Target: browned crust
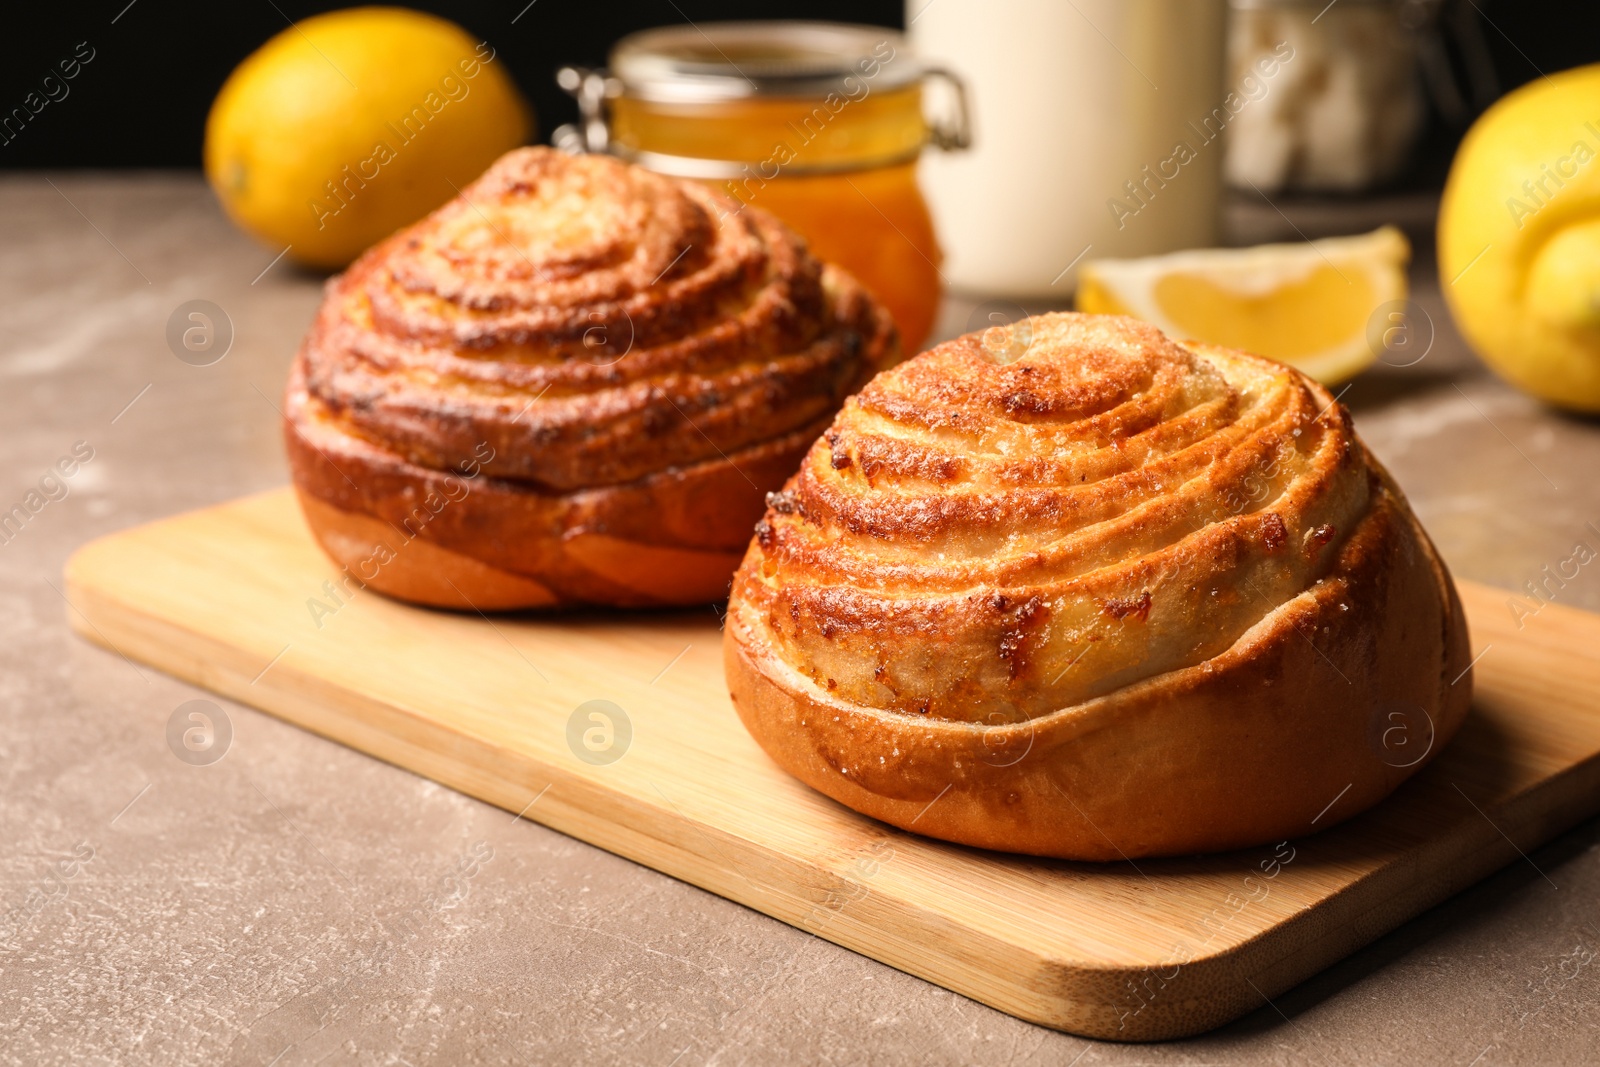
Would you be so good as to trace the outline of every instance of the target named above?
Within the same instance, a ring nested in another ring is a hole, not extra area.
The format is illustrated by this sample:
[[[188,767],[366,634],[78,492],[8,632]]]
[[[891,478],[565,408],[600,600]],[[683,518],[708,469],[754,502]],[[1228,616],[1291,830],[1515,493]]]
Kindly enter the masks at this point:
[[[592,603],[623,606],[688,605],[722,597],[766,492],[779,486],[846,396],[899,355],[890,317],[848,276],[815,262],[799,239],[774,219],[694,183],[666,178],[612,160],[525,149],[508,154],[452,203],[372,249],[328,287],[327,298],[297,357],[286,396],[285,427],[291,471],[313,531],[341,565],[360,564],[386,528],[415,550],[381,567],[369,584],[394,596],[435,605],[510,608]]]
[[[553,607],[605,598],[624,606],[671,605],[702,602],[723,596],[738,553],[700,551],[644,544],[595,533],[581,533],[565,538],[561,545],[568,589],[582,581],[591,589],[588,596],[563,595],[536,580],[439,545],[426,534],[416,537],[370,516],[338,509],[303,491],[297,495],[308,524],[327,552],[360,584],[399,599],[442,608],[487,611]]]
[[[314,401],[305,393],[297,364],[286,397],[285,436],[291,473],[311,528],[326,551],[365,585],[398,598],[436,606],[485,610],[600,604],[638,608],[702,603],[724,597],[754,516],[762,511],[762,487],[780,484],[808,445],[815,428],[717,462],[667,472],[634,483],[563,494],[546,492],[484,474],[446,473],[407,462],[395,454],[348,435],[318,417]]]
[[[309,527],[332,559],[360,585],[400,599],[430,606],[464,610],[500,610],[556,606],[561,598],[542,584],[436,544],[427,537],[412,538],[403,531],[368,515],[339,509],[302,490],[296,494]]]
[[[850,807],[899,827],[968,845],[1078,860],[1110,860],[1239,848],[1322,830],[1374,804],[1423,765],[1454,735],[1470,705],[1469,635],[1450,576],[1399,492],[1350,430],[1347,417],[1319,388],[1266,361],[1207,351],[1304,393],[1313,406],[1264,433],[1299,447],[1270,512],[1226,515],[1214,525],[1248,530],[1219,540],[1205,526],[1183,533],[1173,550],[1185,566],[1211,568],[1215,580],[1162,588],[1136,550],[1130,559],[1102,526],[1094,570],[1102,633],[1092,639],[1112,664],[1129,648],[1184,647],[1182,616],[1168,618],[1167,645],[1150,644],[1157,611],[1186,611],[1194,657],[1123,682],[1093,674],[1073,682],[1027,661],[1054,639],[1050,613],[1070,613],[1083,586],[1052,577],[1071,568],[1046,545],[1029,546],[1017,566],[1039,599],[1020,598],[1006,561],[964,554],[992,524],[1032,527],[1061,517],[1019,518],[976,507],[931,520],[941,540],[929,548],[914,531],[816,533],[817,517],[848,509],[905,508],[929,457],[920,455],[878,475],[877,487],[835,477],[831,450],[846,444],[857,463],[864,438],[924,440],[947,459],[976,455],[939,437],[884,431],[853,407],[842,414],[764,519],[735,583],[724,636],[727,679],[739,715],[758,743],[788,772]],[[1213,651],[1210,601],[1236,595],[1252,600],[1253,623]],[[1211,494],[1240,484],[1224,457],[1206,467]],[[1252,551],[1276,566],[1251,580],[1229,578]],[[905,382],[938,362],[927,354],[882,377]],[[1401,710],[1412,748],[1395,748],[1389,714]],[[969,377],[932,385],[941,395],[982,389]],[[947,499],[969,492],[970,480],[927,492]],[[1136,403],[1153,391],[1148,378],[1122,390]],[[874,384],[862,398],[895,397],[894,383]],[[946,429],[972,404],[964,400],[936,422]],[[969,567],[953,593],[944,583],[953,567]],[[836,485],[837,502],[819,503],[819,494]],[[922,416],[908,410],[896,422],[902,427]],[[1283,580],[1302,582],[1278,596]]]
[[[1429,541],[1394,496],[1386,498],[1350,541],[1334,574],[1289,602],[1220,656],[1040,718],[999,726],[930,719],[842,704],[775,660],[770,650],[753,643],[739,600],[731,606],[725,633],[725,667],[734,705],[752,735],[783,769],[851,808],[906,830],[978,847],[1079,860],[1110,860],[1225,850],[1290,838],[1332,826],[1376,803],[1427,762],[1453,736],[1467,713],[1471,692],[1466,624],[1456,593]],[[1431,750],[1413,766],[1382,747],[1383,714],[1391,706],[1421,706],[1434,723]]]

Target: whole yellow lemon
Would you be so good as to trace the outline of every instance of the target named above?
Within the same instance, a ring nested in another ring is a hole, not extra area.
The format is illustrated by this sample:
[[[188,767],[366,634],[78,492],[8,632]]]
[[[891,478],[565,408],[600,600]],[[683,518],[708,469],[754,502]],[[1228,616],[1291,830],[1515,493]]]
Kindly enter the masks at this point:
[[[212,106],[205,131],[204,170],[227,213],[244,229],[305,265],[340,268],[370,245],[450,199],[501,154],[527,141],[532,131],[532,113],[493,48],[472,38],[452,22],[400,8],[366,7],[319,15],[295,24],[271,39],[233,71]]]
[[[1470,344],[1492,368],[1514,385],[1550,403],[1577,410],[1600,413],[1600,65],[1593,64],[1534,81],[1501,99],[1470,129],[1451,167],[1438,222],[1440,281],[1455,320]]]

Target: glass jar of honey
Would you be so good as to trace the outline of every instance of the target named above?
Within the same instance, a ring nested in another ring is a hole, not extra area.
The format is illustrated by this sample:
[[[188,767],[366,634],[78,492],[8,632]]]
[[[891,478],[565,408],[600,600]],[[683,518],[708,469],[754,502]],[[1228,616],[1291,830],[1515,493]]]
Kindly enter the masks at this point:
[[[900,33],[884,28],[813,22],[748,22],[658,28],[626,36],[612,49],[608,71],[563,67],[557,79],[580,103],[581,123],[556,130],[553,141],[565,150],[608,152],[659,172],[711,182],[745,203],[769,210],[802,235],[817,256],[852,273],[879,298],[896,320],[907,353],[919,351],[934,322],[942,293],[939,244],[915,172],[922,147],[965,148],[969,140],[964,89],[950,74],[917,61]],[[924,115],[924,85],[939,80],[949,117],[931,120]]]

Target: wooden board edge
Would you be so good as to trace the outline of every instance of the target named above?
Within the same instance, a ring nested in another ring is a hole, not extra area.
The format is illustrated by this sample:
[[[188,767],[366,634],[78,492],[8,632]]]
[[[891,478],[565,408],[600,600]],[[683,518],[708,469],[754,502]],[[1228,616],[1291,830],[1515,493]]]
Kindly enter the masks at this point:
[[[1129,999],[1151,971],[1052,958],[968,929],[961,936],[984,942],[965,951],[982,963],[926,942],[955,943],[942,935],[948,919],[903,899],[866,898],[820,930],[806,923],[817,902],[777,889],[779,882],[801,886],[825,882],[834,872],[679,816],[679,838],[644,832],[629,805],[610,791],[569,771],[439,726],[428,719],[281,664],[261,685],[231,646],[122,602],[84,578],[100,551],[143,526],[98,538],[76,551],[64,567],[69,625],[87,640],[514,813],[547,785],[550,792],[525,817],[1026,1020],[1088,1037],[1137,1042],[1192,1036],[1232,1021],[1498,869],[1600,809],[1600,761],[1589,760],[1540,783],[1494,811],[1499,827],[1519,836],[1516,846],[1489,823],[1433,840],[1340,891],[1335,897],[1244,942],[1182,964],[1148,1002]],[[1415,875],[1429,849],[1443,852],[1450,877],[1429,880]],[[883,935],[909,915],[930,934],[922,944]],[[359,704],[371,719],[392,724],[380,730],[352,712],[338,710],[340,702]],[[511,796],[500,782],[521,777],[530,783],[525,794]],[[712,846],[709,856],[682,839],[693,836]],[[180,643],[207,649],[204,655],[177,654]],[[741,870],[783,872],[755,882]],[[1322,934],[1302,941],[1307,926],[1326,926]],[[429,739],[429,744],[407,742],[406,733]],[[502,767],[495,775],[479,772],[480,765]],[[728,863],[730,851],[745,862]]]
[[[1114,1031],[1084,1034],[1112,1040],[1143,1042],[1196,1036],[1271,1004],[1272,999],[1510,864],[1527,860],[1527,854],[1600,811],[1600,759],[1591,759],[1561,771],[1477,817],[1459,822],[1454,832],[1431,838],[1383,867],[1347,885],[1325,901],[1290,918],[1249,942],[1181,965],[1164,983],[1152,967],[1127,970],[1118,1010],[1129,1013]],[[1193,970],[1193,981],[1178,984],[1177,979]],[[1445,873],[1418,876],[1419,869]],[[1300,840],[1313,848],[1316,836]]]
[[[974,954],[990,964],[980,974],[951,951],[927,952],[925,945],[881,937],[890,924],[857,921],[858,916],[817,929],[806,922],[826,893],[820,888],[814,898],[799,898],[778,888],[779,884],[820,885],[836,879],[834,872],[672,813],[682,832],[671,836],[644,831],[635,804],[563,768],[514,753],[282,664],[257,682],[252,673],[260,664],[238,664],[234,647],[121,602],[82,580],[83,563],[74,557],[65,568],[69,625],[87,641],[274,716],[306,730],[510,812],[518,812],[547,785],[549,792],[522,817],[743,905],[790,925],[1032,1022],[1061,1029],[1062,1005],[1038,1003],[1044,981],[1026,982],[1027,976],[1044,977],[1056,963],[1015,944],[968,930],[963,939],[982,942]],[[908,913],[932,931],[948,921],[912,902],[896,899],[894,907],[900,926]],[[526,792],[509,796],[499,781],[521,777],[529,781]],[[997,974],[1014,975],[1012,990],[985,989]],[[339,709],[339,701],[362,706],[363,715]],[[206,650],[200,655],[173,652],[179,645]],[[431,740],[429,744],[402,741],[405,732]],[[500,771],[484,775],[478,767],[499,765]],[[338,700],[303,696],[320,690]],[[689,839],[695,836],[709,849],[700,852]],[[377,729],[369,720],[392,724]],[[459,754],[474,746],[471,759]],[[744,862],[728,862],[731,853]]]

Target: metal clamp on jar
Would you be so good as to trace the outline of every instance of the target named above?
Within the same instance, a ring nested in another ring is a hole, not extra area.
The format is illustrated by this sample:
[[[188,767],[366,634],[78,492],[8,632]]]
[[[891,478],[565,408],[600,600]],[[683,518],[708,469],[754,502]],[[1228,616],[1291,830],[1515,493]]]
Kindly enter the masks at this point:
[[[847,269],[875,293],[894,316],[907,352],[916,352],[931,328],[941,297],[940,252],[930,215],[916,180],[916,161],[927,143],[946,150],[967,148],[970,132],[965,88],[956,76],[918,61],[899,32],[875,27],[809,22],[752,22],[657,28],[626,36],[611,51],[608,70],[563,67],[557,82],[578,100],[581,121],[554,130],[553,144],[570,152],[607,152],[661,173],[713,182],[741,201],[773,212],[806,238],[816,256]],[[923,113],[923,86],[935,82],[946,115],[928,119]]]

